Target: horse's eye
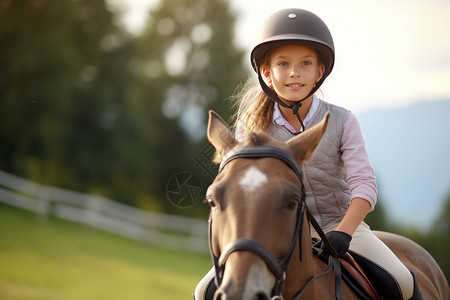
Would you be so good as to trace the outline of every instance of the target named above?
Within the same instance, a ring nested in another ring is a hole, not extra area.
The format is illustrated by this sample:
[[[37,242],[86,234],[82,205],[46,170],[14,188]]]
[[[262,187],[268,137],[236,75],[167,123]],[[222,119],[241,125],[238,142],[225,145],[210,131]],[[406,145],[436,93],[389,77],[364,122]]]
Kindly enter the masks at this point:
[[[299,201],[295,199],[291,199],[287,204],[287,208],[290,210],[294,210],[297,206],[299,202]]]
[[[212,198],[209,198],[208,197],[207,202],[211,208],[215,208],[216,206],[216,204]]]

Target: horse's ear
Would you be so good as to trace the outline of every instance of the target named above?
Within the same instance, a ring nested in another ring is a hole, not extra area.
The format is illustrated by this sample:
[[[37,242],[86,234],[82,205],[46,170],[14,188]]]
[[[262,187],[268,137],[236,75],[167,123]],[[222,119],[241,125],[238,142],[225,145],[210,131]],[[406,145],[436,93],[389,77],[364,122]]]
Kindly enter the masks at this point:
[[[287,143],[291,150],[294,154],[295,158],[300,166],[303,161],[310,160],[312,156],[315,149],[316,148],[325,132],[328,125],[329,116],[329,112],[327,112],[321,122],[320,122],[311,128],[305,131],[299,135],[292,139],[287,142]]]
[[[220,160],[227,152],[228,152],[238,143],[228,126],[226,122],[214,111],[210,110],[209,113],[209,118],[207,132],[207,138],[215,148],[219,157],[216,158]]]

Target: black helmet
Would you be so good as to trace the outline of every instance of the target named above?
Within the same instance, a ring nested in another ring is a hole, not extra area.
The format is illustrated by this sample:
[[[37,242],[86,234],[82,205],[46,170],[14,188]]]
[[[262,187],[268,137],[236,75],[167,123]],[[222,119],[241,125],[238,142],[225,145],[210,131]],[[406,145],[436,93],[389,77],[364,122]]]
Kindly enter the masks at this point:
[[[316,15],[306,10],[292,8],[278,11],[270,16],[264,23],[260,32],[259,41],[253,49],[251,53],[251,64],[257,73],[261,62],[268,50],[278,46],[290,44],[296,44],[308,46],[318,51],[321,60],[325,67],[325,71],[321,81],[323,81],[331,72],[333,68],[335,55],[333,39],[329,30],[325,23]]]
[[[293,8],[278,11],[267,18],[262,27],[260,32],[259,41],[253,49],[250,56],[252,65],[254,69],[258,74],[258,79],[263,90],[268,97],[282,106],[291,108],[299,120],[304,130],[303,123],[297,110],[301,107],[301,102],[316,92],[333,69],[335,57],[334,44],[330,31],[324,22],[316,15],[306,10]],[[294,44],[302,45],[311,47],[317,51],[321,60],[325,67],[324,73],[322,77],[316,84],[306,98],[300,100],[294,105],[288,105],[281,101],[276,93],[268,87],[262,78],[260,71],[261,63],[269,50],[279,46]]]

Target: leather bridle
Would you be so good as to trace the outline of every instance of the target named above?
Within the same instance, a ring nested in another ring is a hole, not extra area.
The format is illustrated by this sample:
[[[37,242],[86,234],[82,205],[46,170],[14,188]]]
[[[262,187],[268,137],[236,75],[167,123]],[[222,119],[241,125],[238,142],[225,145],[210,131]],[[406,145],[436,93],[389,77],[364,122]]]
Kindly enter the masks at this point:
[[[276,279],[275,285],[271,293],[271,300],[284,299],[282,295],[284,287],[284,283],[291,264],[292,259],[296,244],[299,243],[299,252],[300,260],[302,260],[301,231],[303,225],[305,210],[309,220],[313,219],[306,207],[305,196],[305,191],[303,183],[303,172],[292,156],[280,148],[269,146],[259,146],[257,147],[244,147],[233,149],[225,156],[220,165],[219,174],[228,163],[236,159],[243,158],[257,159],[260,158],[275,158],[284,162],[296,175],[300,181],[301,185],[301,198],[297,208],[295,228],[289,252],[281,260],[276,260],[273,256],[264,246],[253,240],[240,238],[233,241],[226,246],[221,253],[219,258],[214,254],[212,238],[212,217],[210,218],[208,231],[210,252],[213,260],[216,275],[215,278],[217,288],[222,282],[226,262],[231,253],[241,251],[248,251],[253,253],[263,260],[274,275]],[[339,282],[336,274],[336,299],[340,299],[340,270],[337,256],[320,228],[316,228],[324,241],[325,245],[330,249],[330,260],[326,271],[310,279],[302,289],[297,293],[293,299],[298,299],[313,280],[327,273],[334,267],[337,275],[339,267]],[[311,223],[316,227],[317,223],[314,219]]]

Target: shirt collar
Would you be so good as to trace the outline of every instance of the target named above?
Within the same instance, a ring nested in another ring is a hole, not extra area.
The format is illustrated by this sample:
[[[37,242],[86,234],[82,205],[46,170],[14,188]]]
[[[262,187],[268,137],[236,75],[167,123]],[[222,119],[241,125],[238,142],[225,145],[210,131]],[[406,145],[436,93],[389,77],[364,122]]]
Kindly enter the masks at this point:
[[[278,103],[274,103],[273,122],[278,125],[283,126],[292,133],[294,134],[298,133],[296,131],[291,124],[289,124],[283,116],[280,110]],[[308,123],[317,110],[319,106],[319,98],[315,95],[313,95],[312,103],[304,120],[302,120],[306,127]],[[300,132],[304,131],[301,128]]]

